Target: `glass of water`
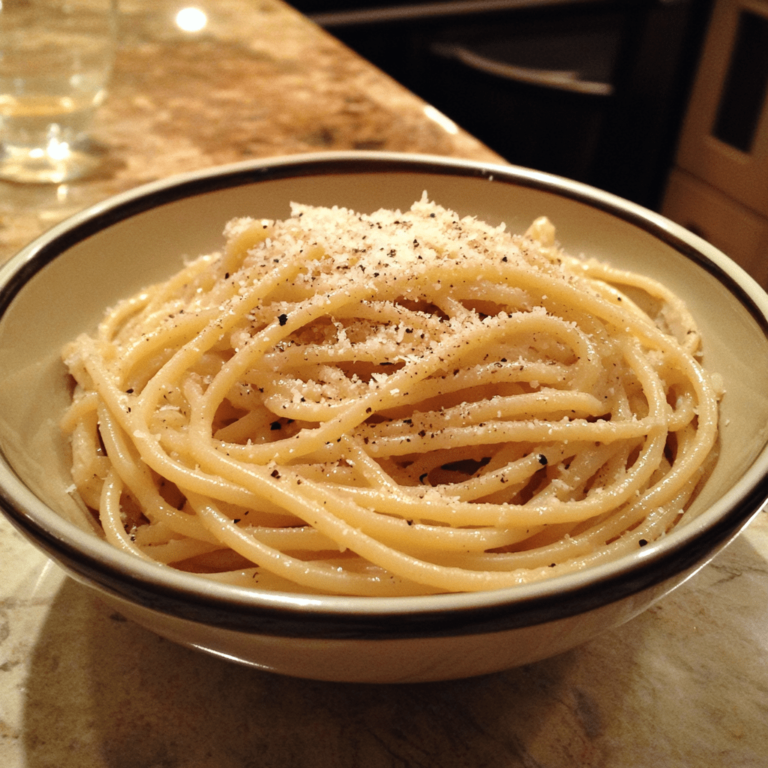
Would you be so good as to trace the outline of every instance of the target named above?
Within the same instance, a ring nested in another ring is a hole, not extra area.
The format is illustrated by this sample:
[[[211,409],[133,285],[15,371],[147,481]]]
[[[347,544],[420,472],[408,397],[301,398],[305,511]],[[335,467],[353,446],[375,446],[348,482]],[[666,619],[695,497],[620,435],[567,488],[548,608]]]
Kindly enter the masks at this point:
[[[98,166],[98,156],[92,151],[88,135],[94,113],[104,99],[115,53],[117,28],[117,0],[0,0],[0,179],[29,183],[60,183],[86,175]]]

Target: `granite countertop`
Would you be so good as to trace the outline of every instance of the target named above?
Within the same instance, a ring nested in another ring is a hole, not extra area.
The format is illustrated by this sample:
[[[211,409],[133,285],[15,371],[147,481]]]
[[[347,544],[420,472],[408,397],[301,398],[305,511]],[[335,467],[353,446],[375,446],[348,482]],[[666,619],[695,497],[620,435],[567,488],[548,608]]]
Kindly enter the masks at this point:
[[[55,186],[21,186],[0,182],[0,262],[4,261],[48,227],[78,210],[140,184],[195,169],[256,158],[329,150],[381,150],[426,153],[497,162],[501,159],[478,141],[452,125],[424,103],[287,5],[271,0],[205,0],[196,4],[208,14],[208,24],[200,33],[183,33],[173,21],[185,4],[182,0],[120,0],[120,42],[108,99],[97,114],[92,136],[103,161],[97,173],[87,180]]]
[[[234,665],[170,643],[123,619],[62,573],[0,519],[0,765],[6,768],[215,768],[441,766],[522,766],[529,768],[652,766],[766,766],[768,755],[768,519],[763,512],[731,546],[668,598],[627,624],[569,653],[516,670],[472,680],[402,686],[339,685],[283,678]],[[500,159],[469,136],[425,112],[425,105],[278,0],[207,0],[199,5],[209,13],[209,27],[194,36],[174,28],[173,17],[182,4],[171,0],[122,0],[122,38],[110,97],[98,115],[94,136],[103,155],[102,169],[92,179],[56,187],[24,187],[0,183],[0,262],[46,228],[79,209],[141,183],[196,168],[246,159],[328,149],[377,149],[432,153],[492,161]]]

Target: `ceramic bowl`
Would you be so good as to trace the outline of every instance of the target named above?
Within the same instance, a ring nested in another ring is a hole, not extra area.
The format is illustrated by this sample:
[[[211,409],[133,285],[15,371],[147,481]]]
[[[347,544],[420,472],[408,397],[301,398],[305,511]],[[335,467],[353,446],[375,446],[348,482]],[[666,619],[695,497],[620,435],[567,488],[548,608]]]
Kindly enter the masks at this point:
[[[222,657],[283,674],[333,681],[392,682],[450,679],[489,673],[558,654],[632,618],[685,580],[730,542],[760,509],[768,493],[768,298],[752,279],[713,246],[658,215],[590,187],[526,169],[430,157],[375,153],[332,153],[253,162],[205,170],[144,186],[106,201],[58,225],[31,244],[0,270],[0,502],[11,523],[77,580],[90,587],[125,616],[170,639]],[[70,485],[66,445],[56,426],[68,400],[67,379],[58,355],[64,342],[93,327],[109,304],[177,271],[183,259],[220,248],[223,224],[233,216],[286,217],[290,201],[368,209],[408,207],[425,191],[444,206],[522,231],[542,213],[555,222],[560,240],[571,254],[587,254],[658,278],[683,297],[702,326],[706,366],[722,375],[726,392],[722,405],[721,458],[695,503],[700,514],[662,539],[616,562],[528,586],[481,593],[401,598],[320,597],[271,593],[217,584],[125,555],[82,526],[67,492]]]

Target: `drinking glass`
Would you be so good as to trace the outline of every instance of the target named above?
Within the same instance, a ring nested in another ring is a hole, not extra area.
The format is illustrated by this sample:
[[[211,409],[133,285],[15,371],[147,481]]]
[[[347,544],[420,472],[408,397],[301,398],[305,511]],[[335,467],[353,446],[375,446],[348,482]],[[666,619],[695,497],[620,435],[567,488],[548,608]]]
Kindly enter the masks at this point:
[[[78,178],[92,171],[98,164],[98,156],[92,149],[88,135],[94,113],[104,99],[115,53],[117,18],[117,0],[0,0],[0,179],[21,182],[43,182],[58,183]]]

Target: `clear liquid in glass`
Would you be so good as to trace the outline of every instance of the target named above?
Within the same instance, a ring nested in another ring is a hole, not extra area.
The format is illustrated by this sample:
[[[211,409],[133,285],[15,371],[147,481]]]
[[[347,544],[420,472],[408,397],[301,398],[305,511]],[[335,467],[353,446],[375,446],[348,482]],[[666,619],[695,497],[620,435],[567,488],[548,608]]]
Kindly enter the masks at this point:
[[[62,3],[51,0],[2,0],[0,7],[0,178],[22,182],[61,182],[82,176],[98,164],[98,157],[89,149],[88,134],[94,113],[105,97],[114,51],[114,8],[110,0]]]

